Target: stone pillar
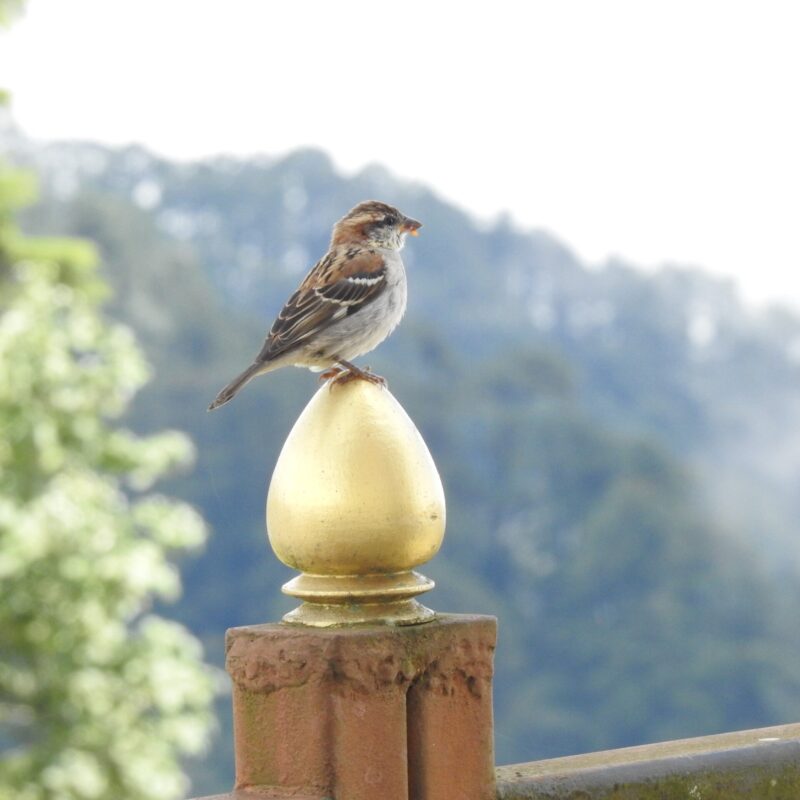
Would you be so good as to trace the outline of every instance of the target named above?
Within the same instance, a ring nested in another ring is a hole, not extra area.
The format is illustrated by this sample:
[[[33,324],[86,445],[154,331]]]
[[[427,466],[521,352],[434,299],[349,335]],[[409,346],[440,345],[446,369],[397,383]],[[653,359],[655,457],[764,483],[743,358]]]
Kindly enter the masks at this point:
[[[438,614],[434,621],[422,625],[398,627],[372,625],[346,628],[308,628],[271,624],[231,629],[227,638],[227,668],[233,681],[234,726],[236,751],[236,788],[269,791],[270,796],[328,798],[345,800],[495,800],[491,681],[496,632],[494,617]]]

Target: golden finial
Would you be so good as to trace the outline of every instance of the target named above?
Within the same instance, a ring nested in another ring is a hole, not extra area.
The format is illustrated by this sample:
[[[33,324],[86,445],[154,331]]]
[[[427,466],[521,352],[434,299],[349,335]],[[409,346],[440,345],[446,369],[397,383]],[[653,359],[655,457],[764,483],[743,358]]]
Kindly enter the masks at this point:
[[[267,529],[271,546],[281,561],[303,573],[283,586],[283,592],[306,601],[283,618],[287,622],[323,627],[355,623],[413,624],[431,620],[435,613],[412,598],[434,587],[434,582],[411,570],[431,559],[440,548],[445,528],[445,502],[441,481],[429,451],[410,418],[388,389],[355,379],[343,385],[322,386],[303,411],[286,440],[273,473],[267,500]]]

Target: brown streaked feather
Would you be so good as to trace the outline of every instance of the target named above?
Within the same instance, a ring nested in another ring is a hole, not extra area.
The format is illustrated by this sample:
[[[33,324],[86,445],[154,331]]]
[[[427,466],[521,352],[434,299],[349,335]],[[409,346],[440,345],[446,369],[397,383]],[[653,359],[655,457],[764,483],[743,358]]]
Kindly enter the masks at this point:
[[[385,288],[385,269],[382,256],[374,251],[351,244],[347,247],[338,247],[328,252],[309,273],[299,288],[289,299],[277,317],[257,358],[256,363],[269,361],[301,345],[304,341],[343,317],[356,311],[376,298]]]

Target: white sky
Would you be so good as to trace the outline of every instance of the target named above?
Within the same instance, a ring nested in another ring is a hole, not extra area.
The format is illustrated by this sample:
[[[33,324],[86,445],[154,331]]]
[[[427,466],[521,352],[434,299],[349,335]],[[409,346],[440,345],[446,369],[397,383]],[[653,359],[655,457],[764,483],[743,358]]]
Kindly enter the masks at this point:
[[[347,171],[378,161],[400,176],[421,181],[479,216],[508,210],[520,225],[549,229],[592,263],[615,254],[647,266],[675,260],[738,276],[750,298],[800,301],[800,2],[765,0],[667,0],[420,2],[197,0],[31,0],[26,16],[0,38],[0,84],[13,89],[15,117],[28,134],[41,138],[80,137],[113,143],[138,142],[171,157],[189,158],[222,152],[279,154],[301,145],[321,146]]]

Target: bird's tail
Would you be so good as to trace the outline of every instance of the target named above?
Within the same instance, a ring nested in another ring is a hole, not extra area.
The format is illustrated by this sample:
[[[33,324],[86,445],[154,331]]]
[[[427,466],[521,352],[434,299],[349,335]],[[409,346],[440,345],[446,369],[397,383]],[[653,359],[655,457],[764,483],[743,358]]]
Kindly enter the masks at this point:
[[[212,411],[230,401],[251,379],[264,370],[264,363],[253,363],[220,391],[212,403],[208,406],[208,411]]]

